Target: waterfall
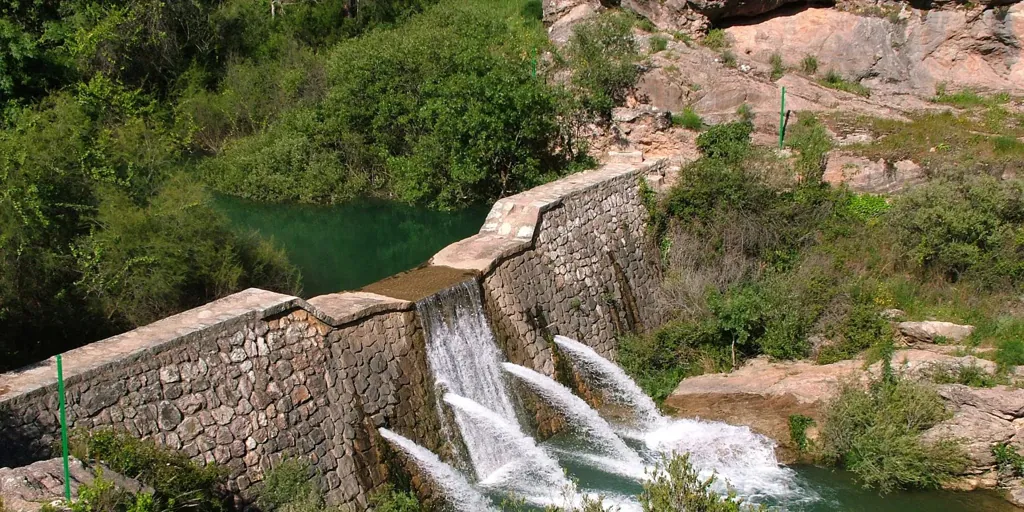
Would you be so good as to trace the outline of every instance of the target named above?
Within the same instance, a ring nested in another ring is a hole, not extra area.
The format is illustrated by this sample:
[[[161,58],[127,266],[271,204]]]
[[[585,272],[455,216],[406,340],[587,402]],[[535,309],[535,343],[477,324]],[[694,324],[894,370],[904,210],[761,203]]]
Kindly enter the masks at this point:
[[[474,428],[489,433],[494,443],[501,445],[496,451],[516,454],[515,458],[509,459],[505,465],[490,474],[479,485],[511,491],[538,505],[548,505],[556,502],[559,493],[570,484],[557,462],[536,444],[535,440],[522,432],[517,424],[512,424],[505,418],[476,402],[467,398],[448,392],[443,399],[468,423],[472,423]]]
[[[644,474],[644,465],[639,455],[625,444],[616,434],[610,425],[593,409],[585,401],[573,394],[571,390],[551,379],[530,369],[510,363],[502,363],[505,370],[526,384],[547,403],[558,409],[573,428],[590,442],[590,446],[601,456],[612,458],[614,471],[629,476],[639,476]]]
[[[631,408],[634,412],[639,427],[646,429],[652,428],[663,419],[654,402],[619,366],[601,356],[591,348],[575,340],[556,334],[554,341],[565,355],[573,360],[577,369],[590,382],[602,390],[606,399]]]
[[[432,452],[410,440],[385,428],[380,428],[379,432],[388,442],[414,460],[424,473],[437,485],[454,507],[460,511],[483,511],[494,510],[488,499],[475,490],[465,478],[456,470],[443,462]]]
[[[436,382],[446,391],[482,404],[512,425],[518,424],[514,407],[508,394],[499,365],[502,357],[483,312],[478,284],[472,279],[419,301],[416,308],[426,333],[428,362]],[[455,419],[478,479],[483,480],[519,455],[507,443],[494,443],[493,433],[457,410]],[[453,435],[450,428],[446,428],[450,442]]]

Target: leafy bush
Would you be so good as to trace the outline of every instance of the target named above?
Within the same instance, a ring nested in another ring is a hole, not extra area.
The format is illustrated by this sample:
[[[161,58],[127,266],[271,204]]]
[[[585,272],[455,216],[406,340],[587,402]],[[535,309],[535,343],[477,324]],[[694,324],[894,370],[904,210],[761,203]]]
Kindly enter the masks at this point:
[[[660,36],[654,36],[650,38],[650,49],[651,53],[657,53],[663,51],[667,48],[668,42],[667,38]]]
[[[747,103],[743,103],[736,109],[736,113],[740,121],[749,123],[753,123],[755,115],[751,106]]]
[[[1024,181],[1003,181],[986,175],[937,179],[910,191],[895,201],[891,218],[902,247],[910,258],[922,269],[936,272],[955,282],[965,275],[972,275],[980,281],[995,286],[1019,282],[1024,276],[1024,207]]]
[[[996,356],[996,360],[1001,366],[1008,367],[1019,366],[1024,365],[1024,338],[1017,338],[1015,339],[1007,339],[1000,342],[997,348]]]
[[[715,481],[715,475],[705,479],[700,478],[697,471],[689,461],[688,455],[674,454],[666,460],[656,464],[650,475],[650,479],[643,482],[643,490],[639,497],[642,509],[646,512],[689,512],[693,511],[716,512],[766,511],[767,507],[746,504],[732,493],[723,497],[710,488]]]
[[[712,50],[720,50],[729,47],[730,43],[728,40],[726,32],[722,29],[718,28],[714,28],[709,31],[701,41],[701,44]]]
[[[225,473],[214,464],[200,466],[184,455],[158,446],[151,440],[139,440],[126,433],[110,429],[100,429],[91,431],[78,430],[71,432],[70,445],[72,454],[83,461],[100,460],[114,471],[127,477],[136,479],[154,489],[155,510],[189,510],[203,512],[221,512],[228,509],[224,487]]]
[[[633,22],[628,14],[616,11],[607,11],[594,19],[577,25],[564,50],[572,72],[572,84],[581,92],[583,107],[590,112],[607,118],[614,106],[621,103],[627,94],[635,85],[640,75],[639,63],[640,55],[631,30]]]
[[[370,502],[376,512],[419,512],[423,510],[418,500],[412,493],[399,491],[395,489],[393,485],[389,484],[385,484],[376,490],[370,497]]]
[[[950,416],[942,400],[934,389],[925,384],[905,379],[883,377],[874,381],[868,390],[855,383],[846,383],[836,398],[826,406],[820,438],[820,456],[825,462],[840,465],[856,474],[864,486],[877,489],[883,493],[909,488],[937,488],[963,470],[967,461],[967,455],[958,441],[949,438],[927,443],[920,438],[921,433]]]
[[[820,84],[833,89],[839,90],[866,97],[870,96],[870,90],[865,86],[856,81],[847,80],[835,70],[829,70],[824,78],[819,81]]]
[[[801,114],[795,126],[790,130],[787,145],[798,150],[799,154],[795,168],[801,179],[814,183],[820,182],[825,170],[828,154],[832,147],[832,140],[823,124],[813,115]]]
[[[681,114],[675,115],[672,116],[672,124],[676,126],[681,126],[691,130],[698,131],[702,129],[704,125],[703,119],[690,107],[686,107]]]
[[[792,443],[802,452],[808,449],[810,440],[807,437],[807,429],[816,424],[812,418],[799,414],[795,414],[788,417],[788,424]]]
[[[102,470],[98,470],[96,477],[90,484],[82,484],[78,490],[78,498],[70,504],[70,511],[75,512],[155,512],[159,509],[152,493],[142,492],[135,495],[116,487],[114,483],[103,477]]]
[[[696,143],[698,148],[704,156],[710,159],[732,162],[737,162],[747,155],[750,149],[750,135],[754,129],[751,123],[739,122],[722,124],[713,126],[697,137]]]
[[[786,69],[783,63],[781,55],[777,52],[773,52],[770,57],[770,63],[772,67],[771,76],[772,81],[777,80],[782,77],[785,73]]]
[[[801,70],[808,75],[812,75],[816,73],[818,69],[819,64],[816,56],[808,54],[801,60]]]

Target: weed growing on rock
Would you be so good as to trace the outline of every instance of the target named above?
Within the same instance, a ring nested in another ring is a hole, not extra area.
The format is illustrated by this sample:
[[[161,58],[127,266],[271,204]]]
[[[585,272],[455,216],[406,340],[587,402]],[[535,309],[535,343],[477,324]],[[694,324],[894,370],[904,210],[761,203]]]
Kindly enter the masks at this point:
[[[815,419],[799,414],[795,414],[788,417],[788,423],[790,434],[790,438],[793,445],[797,447],[799,451],[804,452],[808,450],[810,441],[807,437],[807,429],[816,424]]]
[[[1008,474],[1012,477],[1024,477],[1024,455],[1021,455],[1014,447],[1007,443],[1003,443],[992,446],[992,452],[996,460],[996,463],[1000,470]]]
[[[701,41],[701,44],[712,50],[721,50],[730,46],[726,32],[722,29],[716,28],[710,30]]]
[[[734,53],[730,50],[724,50],[720,56],[721,62],[724,66],[728,67],[733,68],[737,66],[737,59]]]
[[[682,113],[672,116],[672,121],[673,125],[683,127],[691,130],[698,131],[702,129],[704,125],[703,119],[690,107],[686,107]]]
[[[936,364],[931,366],[924,371],[925,377],[938,384],[960,384],[972,387],[990,388],[1000,384],[1002,380],[987,371],[976,363],[972,362],[968,364]]]
[[[770,63],[772,67],[771,75],[771,79],[774,81],[779,79],[784,75],[786,70],[783,64],[782,57],[778,52],[773,52],[770,58]]]
[[[849,80],[845,78],[835,70],[829,70],[826,75],[819,83],[824,86],[834,89],[839,90],[866,97],[870,96],[870,89],[856,81]]]
[[[751,106],[747,103],[742,103],[736,110],[736,114],[740,121],[747,123],[754,123],[755,115]]]
[[[819,65],[817,57],[808,53],[801,61],[801,69],[805,74],[812,75],[816,73]]]
[[[667,38],[660,36],[652,36],[649,41],[650,49],[651,53],[657,53],[663,51],[667,48],[668,42]]]
[[[767,511],[767,507],[747,504],[733,494],[720,495],[711,488],[717,478],[713,475],[706,479],[701,478],[697,471],[689,461],[688,455],[675,454],[666,460],[656,465],[650,474],[651,478],[643,483],[643,491],[639,497],[642,508],[646,511],[671,512],[688,512],[693,511],[716,512]]]
[[[392,484],[385,484],[376,490],[370,497],[370,502],[376,512],[421,512],[423,509],[415,495],[409,492],[398,491]]]

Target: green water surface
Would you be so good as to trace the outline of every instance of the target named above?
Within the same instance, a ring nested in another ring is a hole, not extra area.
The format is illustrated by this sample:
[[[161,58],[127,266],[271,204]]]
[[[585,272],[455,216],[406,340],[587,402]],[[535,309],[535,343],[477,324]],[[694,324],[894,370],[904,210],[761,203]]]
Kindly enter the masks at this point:
[[[479,232],[489,207],[477,207],[455,212],[444,212],[383,201],[361,200],[333,206],[258,203],[232,197],[218,196],[215,204],[239,230],[254,230],[282,245],[290,259],[302,272],[303,296],[307,298],[328,293],[356,289],[399,272],[419,266],[448,244]]]

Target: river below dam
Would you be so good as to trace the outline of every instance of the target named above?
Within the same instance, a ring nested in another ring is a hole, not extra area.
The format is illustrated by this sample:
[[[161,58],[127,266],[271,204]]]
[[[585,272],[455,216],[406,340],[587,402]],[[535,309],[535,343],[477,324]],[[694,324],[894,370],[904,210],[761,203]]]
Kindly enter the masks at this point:
[[[354,290],[389,276],[419,266],[448,244],[478,233],[489,210],[485,205],[457,211],[446,212],[381,200],[356,200],[333,206],[262,203],[220,195],[215,200],[216,208],[226,215],[237,230],[255,230],[284,249],[289,259],[301,272],[304,298],[347,290]]]

